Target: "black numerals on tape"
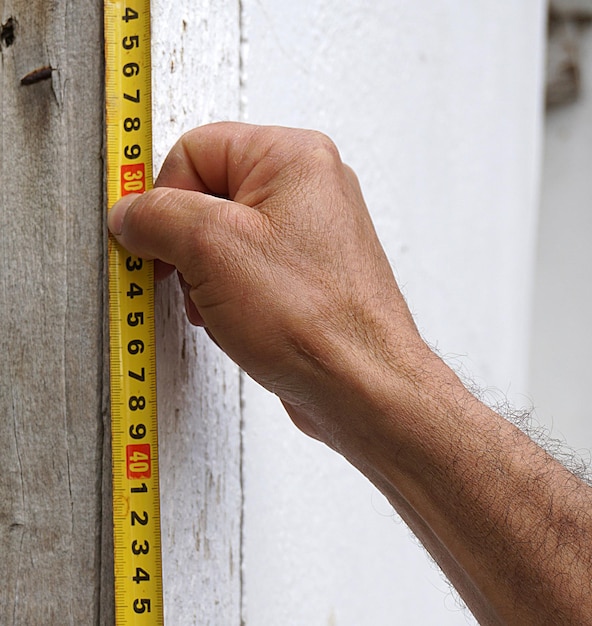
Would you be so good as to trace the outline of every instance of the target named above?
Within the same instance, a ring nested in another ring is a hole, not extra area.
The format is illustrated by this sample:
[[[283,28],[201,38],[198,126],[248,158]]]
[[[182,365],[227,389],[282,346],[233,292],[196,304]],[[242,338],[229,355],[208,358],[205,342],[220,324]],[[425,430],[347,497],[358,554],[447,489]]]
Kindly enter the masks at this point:
[[[147,402],[144,395],[130,395],[127,402],[129,410],[139,415],[147,408]],[[138,310],[129,312],[126,319],[127,324],[130,329],[138,329],[145,324],[145,311]],[[142,422],[130,425],[128,433],[131,439],[139,443],[147,437],[147,426]],[[134,556],[144,556],[150,554],[150,544],[148,540],[140,540],[134,539],[131,543],[130,550]],[[149,512],[131,510],[129,521],[132,527],[149,525]],[[143,354],[145,349],[144,341],[139,338],[133,338],[128,341],[126,348],[129,356],[135,356]],[[147,598],[136,598],[132,605],[135,614],[151,613],[151,600]],[[126,270],[131,273],[143,270],[143,260],[133,256],[128,256],[125,262]],[[144,568],[136,566],[132,581],[138,585],[150,581],[150,573]],[[140,285],[130,280],[129,287],[126,295],[132,302],[136,297],[144,296],[144,290]],[[128,369],[129,378],[141,382],[146,382],[146,374],[145,367],[138,367],[134,369]],[[147,484],[143,482],[140,486],[131,487],[130,491],[134,494],[148,494],[149,490]],[[131,120],[130,129],[134,130],[138,124]],[[124,38],[124,48],[127,43]]]
[[[128,52],[135,49],[139,49],[141,44],[139,35],[124,36],[121,43],[122,48]],[[141,69],[139,64],[135,62],[129,62],[123,65],[122,69],[123,77],[131,79],[137,77],[140,73]],[[140,144],[131,144],[124,147],[124,157],[130,161],[140,159],[142,152]],[[123,122],[123,130],[127,133],[132,133],[141,129],[141,121],[139,117],[128,117]],[[139,18],[138,12],[127,6],[121,19],[128,24],[132,21]],[[123,96],[126,100],[137,104],[141,104],[141,94],[140,89],[136,89],[134,93],[130,94],[124,91]]]
[[[128,407],[130,411],[143,411],[147,406],[145,397],[142,395],[131,395],[128,399]],[[129,340],[127,347],[127,353],[132,356],[141,355],[145,349],[144,341],[138,338]],[[144,311],[132,311],[127,316],[127,326],[134,328],[144,325]],[[139,424],[130,426],[130,437],[136,440],[142,440],[146,435],[146,428],[144,424]],[[131,272],[141,270],[143,266],[143,262],[140,258],[129,256],[126,260],[126,269]],[[141,367],[137,371],[130,369],[128,371],[129,378],[142,382],[146,382],[146,375],[145,368]],[[142,287],[131,281],[126,296],[131,299],[143,295]]]
[[[145,612],[151,612],[151,603],[150,599],[136,599],[133,604],[133,608],[136,613],[141,614]]]

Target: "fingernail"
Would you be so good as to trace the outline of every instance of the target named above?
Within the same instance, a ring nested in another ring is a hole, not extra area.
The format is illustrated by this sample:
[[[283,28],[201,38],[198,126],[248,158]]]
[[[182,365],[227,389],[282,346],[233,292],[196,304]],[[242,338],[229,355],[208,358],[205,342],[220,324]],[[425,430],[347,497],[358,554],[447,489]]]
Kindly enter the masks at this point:
[[[108,213],[107,224],[110,231],[115,235],[120,235],[122,231],[125,215],[129,207],[140,194],[128,194],[116,202],[112,207]]]

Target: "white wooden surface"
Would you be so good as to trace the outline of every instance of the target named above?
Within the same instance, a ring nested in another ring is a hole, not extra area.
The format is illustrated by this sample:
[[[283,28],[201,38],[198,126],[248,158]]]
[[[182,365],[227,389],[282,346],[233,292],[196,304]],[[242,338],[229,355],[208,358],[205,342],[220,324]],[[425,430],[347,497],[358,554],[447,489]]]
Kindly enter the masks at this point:
[[[238,371],[207,338],[202,330],[190,327],[186,321],[179,290],[174,276],[157,288],[157,315],[159,420],[165,616],[167,624],[200,625],[240,625],[241,546],[240,404]],[[153,0],[152,6],[153,50],[153,120],[156,170],[160,165],[167,151],[182,133],[202,123],[222,119],[236,119],[239,111],[239,7],[237,1],[203,2]]]

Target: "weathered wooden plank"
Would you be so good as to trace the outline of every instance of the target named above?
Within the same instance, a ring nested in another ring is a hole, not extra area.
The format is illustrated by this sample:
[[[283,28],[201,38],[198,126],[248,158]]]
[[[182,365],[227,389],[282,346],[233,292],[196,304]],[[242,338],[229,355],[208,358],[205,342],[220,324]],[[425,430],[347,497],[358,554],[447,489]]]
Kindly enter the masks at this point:
[[[157,328],[160,454],[164,581],[166,622],[170,624],[236,626],[240,625],[241,559],[240,402],[238,370],[205,336],[202,330],[191,328],[186,321],[181,297],[174,277],[158,287]],[[202,123],[218,119],[235,119],[239,116],[240,27],[239,4],[236,0],[196,3],[191,0],[152,0],[154,96],[153,117],[156,168],[174,141],[184,132]]]
[[[0,581],[0,624],[93,624],[99,621],[102,451],[103,445],[102,386],[103,351],[102,304],[103,281],[102,72],[102,1],[84,0],[76,3],[41,0],[0,0],[0,333]],[[111,622],[108,605],[104,617]],[[20,84],[27,74],[29,85]]]

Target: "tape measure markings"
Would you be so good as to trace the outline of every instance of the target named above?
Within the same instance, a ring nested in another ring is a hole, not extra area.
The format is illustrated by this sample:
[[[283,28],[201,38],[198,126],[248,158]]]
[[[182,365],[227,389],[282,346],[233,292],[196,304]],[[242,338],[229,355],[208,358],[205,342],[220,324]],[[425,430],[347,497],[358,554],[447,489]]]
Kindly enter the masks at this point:
[[[114,550],[116,625],[163,625],[163,617],[156,397],[153,264],[128,253],[110,235],[109,244],[110,340]],[[150,19],[149,0],[105,0],[107,168],[107,194],[109,207],[122,196],[132,193],[141,193],[152,188]]]

